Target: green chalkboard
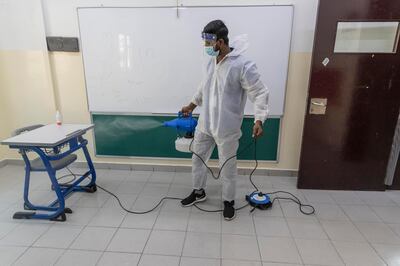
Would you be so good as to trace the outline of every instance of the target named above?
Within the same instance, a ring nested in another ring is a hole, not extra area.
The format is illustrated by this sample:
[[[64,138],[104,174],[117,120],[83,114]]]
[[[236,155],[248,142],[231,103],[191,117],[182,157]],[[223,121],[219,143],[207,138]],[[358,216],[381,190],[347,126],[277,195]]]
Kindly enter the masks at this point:
[[[176,151],[175,146],[175,140],[177,136],[177,132],[171,128],[162,127],[162,122],[176,118],[172,116],[151,116],[108,114],[92,114],[92,120],[95,125],[94,132],[95,137],[96,155],[111,156],[159,157],[172,158],[190,158],[191,154]],[[280,122],[280,118],[269,118],[264,127],[264,136],[257,141],[257,156],[259,160],[263,160],[276,161],[279,137]],[[252,140],[251,136],[252,132],[253,122],[253,118],[245,118],[242,125],[242,129],[243,135],[240,141],[239,151],[249,144]],[[247,160],[252,160],[254,157],[254,146],[252,146],[237,157],[238,159]],[[217,153],[214,151],[212,158],[217,158]]]

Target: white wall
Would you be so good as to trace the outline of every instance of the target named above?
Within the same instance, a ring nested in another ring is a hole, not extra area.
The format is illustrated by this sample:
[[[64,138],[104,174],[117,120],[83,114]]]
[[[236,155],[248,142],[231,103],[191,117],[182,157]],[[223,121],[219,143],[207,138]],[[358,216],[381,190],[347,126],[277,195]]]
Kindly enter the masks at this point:
[[[43,30],[47,36],[79,37],[77,7],[99,7],[176,6],[176,0],[103,0],[1,0],[0,6],[3,13],[0,17],[0,32],[9,36],[16,34],[14,39],[0,46],[0,73],[7,73],[8,77],[0,76],[0,87],[7,100],[7,120],[4,127],[0,131],[1,138],[16,127],[36,122],[49,123],[53,121],[56,108],[62,109],[64,121],[68,123],[85,123],[90,122],[90,115],[88,111],[83,66],[81,53],[67,53],[57,52],[47,53],[43,48],[44,39]],[[178,5],[255,5],[294,5],[294,19],[285,106],[285,113],[282,121],[281,132],[281,138],[278,163],[261,163],[260,168],[275,168],[296,170],[298,166],[304,117],[308,87],[308,82],[315,22],[317,12],[318,0],[243,0],[235,1],[221,0],[217,2],[209,0],[178,0]],[[190,160],[159,160],[118,158],[93,158],[99,162],[159,164],[190,165]],[[32,19],[32,13],[38,14],[42,8],[44,21],[35,23],[27,22]],[[5,154],[0,148],[0,157],[18,158],[18,154],[9,152]],[[92,134],[88,134],[91,155],[94,155]],[[35,30],[27,35],[23,34],[23,30],[30,31],[30,27],[25,25],[36,25]],[[240,163],[240,167],[251,167],[254,163]],[[18,53],[7,49],[20,49]]]
[[[155,0],[145,1],[141,0],[135,1],[108,0],[103,1],[99,0],[90,1],[86,0],[77,1],[79,0],[43,0],[43,7],[44,11],[46,32],[48,36],[70,36],[79,37],[79,29],[76,8],[81,7],[128,7],[151,6],[176,6],[177,1],[163,0]],[[236,1],[230,0],[221,0],[217,1],[207,0],[178,0],[179,5],[187,6],[242,5],[294,5],[294,15],[292,45],[292,52],[312,52],[313,38],[318,5],[318,0],[261,0],[256,1],[252,0],[247,1],[243,0]]]
[[[16,128],[37,123],[49,123],[53,121],[55,110],[53,89],[51,79],[49,62],[45,36],[42,8],[40,0],[4,0],[0,2],[0,47],[0,113],[0,138],[3,139],[9,137],[11,132]],[[17,151],[12,151],[4,146],[0,148],[0,160],[6,158],[18,156]]]

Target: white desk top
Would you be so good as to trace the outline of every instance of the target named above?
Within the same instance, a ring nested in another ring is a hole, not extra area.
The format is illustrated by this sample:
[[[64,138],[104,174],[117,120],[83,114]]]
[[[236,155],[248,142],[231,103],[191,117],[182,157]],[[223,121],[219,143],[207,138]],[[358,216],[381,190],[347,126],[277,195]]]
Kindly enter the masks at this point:
[[[24,146],[49,147],[54,147],[64,142],[77,136],[85,134],[88,130],[93,128],[95,126],[92,124],[63,124],[59,126],[55,124],[50,124],[22,134],[7,139],[2,141],[1,144],[6,145]]]

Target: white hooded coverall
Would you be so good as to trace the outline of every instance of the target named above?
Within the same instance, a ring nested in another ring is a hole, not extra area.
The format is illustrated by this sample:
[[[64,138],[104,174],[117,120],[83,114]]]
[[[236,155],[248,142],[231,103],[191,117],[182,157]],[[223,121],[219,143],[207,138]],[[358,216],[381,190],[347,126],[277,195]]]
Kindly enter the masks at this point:
[[[268,90],[261,80],[258,72],[255,63],[245,59],[242,54],[248,49],[248,44],[246,36],[242,35],[232,42],[233,50],[228,54],[217,64],[216,57],[212,57],[208,63],[206,69],[206,74],[196,93],[192,98],[192,102],[198,106],[203,107],[199,117],[194,139],[191,149],[196,153],[207,163],[216,144],[218,148],[219,167],[230,157],[236,155],[238,148],[241,135],[241,128],[247,96],[254,105],[255,121],[259,120],[264,123],[268,114]],[[222,197],[224,201],[231,201],[235,199],[237,172],[237,164],[236,157],[228,161],[222,170],[221,177],[223,186],[222,191]],[[207,168],[196,155],[192,156],[193,189],[205,189],[207,176]]]

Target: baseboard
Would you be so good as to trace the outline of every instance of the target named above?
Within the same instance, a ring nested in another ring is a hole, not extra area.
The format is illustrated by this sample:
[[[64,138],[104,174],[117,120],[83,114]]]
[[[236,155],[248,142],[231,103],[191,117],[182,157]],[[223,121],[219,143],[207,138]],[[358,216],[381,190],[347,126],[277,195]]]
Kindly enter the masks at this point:
[[[24,166],[24,161],[21,159],[2,159],[4,160],[0,161],[0,167],[6,166],[7,165],[15,165]]]
[[[94,165],[96,169],[113,169],[124,170],[147,171],[152,171],[175,172],[191,172],[191,166],[182,166],[160,165],[139,164],[119,163],[99,162],[95,162]],[[257,169],[254,173],[254,175],[277,176],[284,176],[297,177],[298,171],[294,170],[284,169]],[[23,160],[17,159],[5,159],[0,162],[0,168],[8,164],[13,165],[24,165]],[[249,175],[253,169],[247,168],[238,168],[238,175]],[[79,161],[73,163],[72,166],[78,168],[86,168],[88,163]],[[218,171],[218,167],[210,167],[214,171]]]
[[[2,159],[4,160],[0,160],[0,168],[5,166],[6,164],[7,166],[7,162],[6,159]]]

